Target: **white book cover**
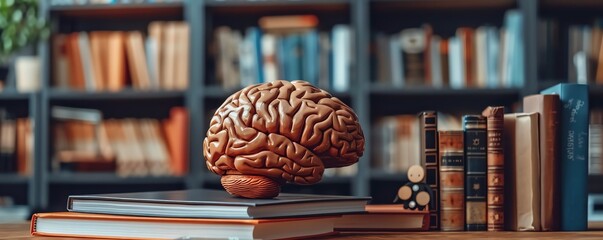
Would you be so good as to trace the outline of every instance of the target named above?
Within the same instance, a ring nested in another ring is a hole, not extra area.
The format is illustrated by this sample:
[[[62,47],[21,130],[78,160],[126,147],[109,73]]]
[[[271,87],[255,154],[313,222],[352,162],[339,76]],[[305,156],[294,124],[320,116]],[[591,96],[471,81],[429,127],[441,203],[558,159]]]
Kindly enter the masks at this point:
[[[277,80],[278,73],[278,69],[275,56],[276,56],[276,38],[274,35],[266,33],[266,34],[262,35],[261,40],[261,45],[262,53],[264,61],[263,63],[264,77],[264,82],[271,82]]]
[[[458,37],[453,37],[449,39],[449,71],[450,79],[449,83],[451,88],[460,89],[465,87],[465,78],[462,55],[462,47],[460,41]]]
[[[88,91],[94,91],[97,89],[96,84],[94,71],[91,52],[90,50],[90,46],[88,34],[85,32],[80,32],[78,36],[78,45],[80,52],[80,60],[82,64],[83,68],[85,84],[85,89]]]
[[[401,42],[399,34],[395,34],[390,37],[389,41],[389,45],[390,55],[389,53],[390,61],[390,65],[389,69],[391,72],[390,74],[392,78],[392,85],[396,87],[402,87],[405,85],[404,72],[402,53]]]
[[[351,49],[352,51],[351,42],[351,32],[349,26],[345,25],[337,25],[333,27],[333,84],[333,90],[337,92],[346,92],[349,88],[351,55]]]

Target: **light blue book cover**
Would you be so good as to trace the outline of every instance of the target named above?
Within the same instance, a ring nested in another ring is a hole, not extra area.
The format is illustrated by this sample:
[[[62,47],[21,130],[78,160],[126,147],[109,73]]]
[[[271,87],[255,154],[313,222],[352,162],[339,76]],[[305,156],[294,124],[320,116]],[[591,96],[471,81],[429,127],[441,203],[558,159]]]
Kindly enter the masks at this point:
[[[588,194],[587,190],[588,170],[588,144],[589,102],[588,85],[580,84],[570,84],[562,83],[540,92],[543,94],[555,94],[559,95],[561,104],[560,117],[560,162],[561,210],[561,231],[582,231],[587,230],[587,200]]]
[[[302,35],[302,48],[301,46],[303,52],[302,57],[302,78],[300,79],[307,81],[316,87],[318,84],[319,53],[318,38],[318,33],[314,30],[312,30]]]

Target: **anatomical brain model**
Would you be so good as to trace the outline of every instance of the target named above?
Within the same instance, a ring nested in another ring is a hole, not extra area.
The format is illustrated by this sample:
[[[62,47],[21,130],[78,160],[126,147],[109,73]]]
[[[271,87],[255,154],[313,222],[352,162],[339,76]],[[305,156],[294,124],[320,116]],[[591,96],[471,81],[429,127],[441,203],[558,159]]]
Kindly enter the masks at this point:
[[[361,127],[353,110],[342,102],[325,91],[317,88],[304,81],[275,81],[270,83],[249,86],[233,94],[218,108],[211,121],[203,146],[208,169],[221,176],[221,184],[231,195],[249,198],[272,198],[279,194],[281,185],[287,182],[299,184],[313,184],[320,181],[325,168],[342,167],[356,163],[363,154],[365,141]]]

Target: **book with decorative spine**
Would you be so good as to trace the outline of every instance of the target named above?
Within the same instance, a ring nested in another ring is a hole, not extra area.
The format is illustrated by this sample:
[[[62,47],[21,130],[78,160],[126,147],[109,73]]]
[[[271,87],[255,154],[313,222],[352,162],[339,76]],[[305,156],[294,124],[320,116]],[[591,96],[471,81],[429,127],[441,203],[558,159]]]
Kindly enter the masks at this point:
[[[439,200],[438,196],[439,190],[439,171],[438,156],[437,121],[437,112],[433,111],[420,112],[419,117],[420,129],[421,163],[425,168],[425,183],[429,185],[433,191],[434,195],[429,205],[430,215],[430,230],[439,230]]]
[[[481,114],[487,118],[487,217],[488,231],[500,231],[504,230],[504,159],[505,158],[503,145],[504,113],[504,107],[500,106],[489,106]]]
[[[463,115],[464,141],[464,149],[466,166],[465,167],[465,178],[466,230],[471,231],[482,231],[487,230],[486,186],[487,154],[486,150],[487,144],[487,118],[480,115]]]
[[[439,131],[438,139],[439,143],[439,158],[440,166],[439,170],[440,184],[440,229],[443,231],[461,231],[465,229],[465,210],[464,177],[464,167],[465,163],[464,159],[463,142],[464,131]]]

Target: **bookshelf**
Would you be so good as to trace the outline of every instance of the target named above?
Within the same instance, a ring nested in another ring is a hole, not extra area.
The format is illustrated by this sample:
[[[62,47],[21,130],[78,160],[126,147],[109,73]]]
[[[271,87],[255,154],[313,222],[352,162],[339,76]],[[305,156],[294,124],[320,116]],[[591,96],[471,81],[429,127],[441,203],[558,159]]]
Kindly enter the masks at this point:
[[[564,80],[562,76],[545,79],[537,75],[537,22],[541,15],[554,15],[555,11],[568,10],[574,18],[581,10],[593,8],[591,16],[595,16],[603,6],[598,0],[565,1],[545,0],[495,0],[491,1],[471,0],[450,1],[446,0],[274,0],[255,1],[239,0],[186,0],[182,2],[60,6],[50,6],[50,1],[41,1],[41,14],[49,19],[53,33],[100,30],[133,30],[146,31],[146,26],[153,21],[184,21],[190,25],[188,87],[184,90],[137,91],[128,88],[118,92],[93,92],[61,90],[52,87],[51,43],[40,44],[38,51],[43,60],[42,77],[42,90],[35,94],[27,94],[7,92],[0,93],[0,106],[10,106],[16,109],[28,109],[21,114],[30,116],[35,122],[35,164],[31,178],[9,174],[0,174],[0,190],[1,194],[16,195],[33,209],[61,210],[52,208],[64,205],[64,195],[80,193],[161,190],[205,187],[220,188],[219,177],[207,171],[202,154],[202,144],[209,121],[210,111],[218,107],[227,97],[239,89],[225,89],[217,85],[213,60],[208,50],[215,28],[223,24],[240,30],[256,24],[260,17],[265,15],[314,14],[320,19],[319,29],[328,30],[337,24],[347,24],[354,30],[353,40],[355,44],[353,53],[354,63],[349,92],[331,92],[353,108],[359,117],[367,140],[365,154],[358,164],[359,172],[354,176],[325,176],[319,184],[312,186],[286,185],[282,192],[307,192],[360,195],[372,195],[377,202],[389,202],[404,178],[400,174],[371,169],[371,127],[378,117],[399,114],[415,114],[422,110],[443,110],[449,112],[478,113],[489,104],[504,105],[510,110],[525,96]],[[417,27],[426,22],[433,24],[443,36],[454,34],[454,29],[461,25],[476,27],[486,23],[501,27],[505,10],[517,9],[524,15],[525,83],[522,88],[464,89],[413,87],[397,88],[378,84],[372,73],[375,69],[372,56],[373,33],[378,32],[392,33],[408,27]],[[57,105],[101,109],[107,117],[140,117],[163,118],[172,106],[183,106],[189,111],[189,173],[181,177],[120,177],[114,174],[102,173],[55,173],[50,170],[52,148],[50,108]],[[592,85],[590,91],[592,107],[603,107],[603,86]],[[602,188],[598,185],[589,187],[593,192]],[[601,177],[591,177],[590,182],[599,181]],[[28,186],[24,193],[22,186]]]

